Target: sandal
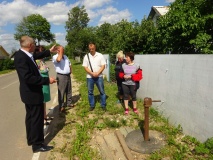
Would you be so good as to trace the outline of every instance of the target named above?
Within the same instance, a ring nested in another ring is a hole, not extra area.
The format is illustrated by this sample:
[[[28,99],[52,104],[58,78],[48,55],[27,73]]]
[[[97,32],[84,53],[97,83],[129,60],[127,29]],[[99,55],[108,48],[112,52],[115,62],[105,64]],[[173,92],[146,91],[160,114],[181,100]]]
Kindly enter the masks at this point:
[[[125,114],[127,115],[129,113],[129,109],[125,109]]]
[[[133,108],[133,112],[137,114],[138,114],[138,112],[137,108]]]

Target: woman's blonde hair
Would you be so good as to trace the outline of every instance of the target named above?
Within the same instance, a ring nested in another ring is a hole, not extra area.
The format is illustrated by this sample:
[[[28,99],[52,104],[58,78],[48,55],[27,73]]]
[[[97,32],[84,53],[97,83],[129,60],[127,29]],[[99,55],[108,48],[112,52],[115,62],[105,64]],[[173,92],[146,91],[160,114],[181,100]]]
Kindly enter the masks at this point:
[[[116,56],[118,58],[124,58],[124,56],[123,51],[119,51]]]

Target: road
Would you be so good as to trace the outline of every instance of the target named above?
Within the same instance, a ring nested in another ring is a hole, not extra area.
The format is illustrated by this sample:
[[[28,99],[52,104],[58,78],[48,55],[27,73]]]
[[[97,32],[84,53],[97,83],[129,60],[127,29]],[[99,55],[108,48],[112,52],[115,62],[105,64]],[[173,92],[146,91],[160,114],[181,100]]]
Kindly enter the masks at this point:
[[[0,75],[0,127],[1,125],[0,132],[0,160],[31,160],[29,159],[38,160],[43,160],[46,153],[33,154],[31,147],[27,145],[25,126],[25,108],[20,98],[19,89],[19,82],[18,77],[16,71],[4,75]],[[57,90],[57,84],[52,84],[50,89],[51,91],[51,101],[47,103],[47,112],[49,112],[49,109],[55,107],[57,102],[56,94]],[[55,71],[52,62],[48,61],[47,63],[50,68],[50,76],[55,77]]]

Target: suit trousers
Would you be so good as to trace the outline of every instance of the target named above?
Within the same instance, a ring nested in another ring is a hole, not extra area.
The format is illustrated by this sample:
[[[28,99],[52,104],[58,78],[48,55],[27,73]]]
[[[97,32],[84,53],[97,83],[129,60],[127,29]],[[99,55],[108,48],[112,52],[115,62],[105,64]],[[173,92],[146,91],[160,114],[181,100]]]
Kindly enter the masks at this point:
[[[25,122],[26,128],[27,141],[28,145],[39,145],[43,143],[44,143],[44,134],[43,130],[44,122],[44,104],[42,103],[37,105],[25,104],[26,114]]]
[[[64,75],[57,73],[57,78],[58,82],[57,80],[58,92],[58,98],[59,108],[63,107],[70,106],[72,102],[72,86],[70,74],[66,74]]]

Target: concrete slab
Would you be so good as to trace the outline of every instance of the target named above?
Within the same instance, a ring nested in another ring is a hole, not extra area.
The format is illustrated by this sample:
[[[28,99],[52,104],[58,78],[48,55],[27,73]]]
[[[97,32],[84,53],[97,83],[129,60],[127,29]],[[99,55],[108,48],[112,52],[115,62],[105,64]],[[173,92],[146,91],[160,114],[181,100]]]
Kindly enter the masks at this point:
[[[112,152],[110,153],[114,154],[114,155],[116,158],[116,160],[127,160],[127,159],[124,154],[123,150],[115,134],[113,133],[107,135],[105,135],[104,138],[106,142],[108,147],[109,147]]]
[[[100,147],[101,155],[103,159],[104,160],[116,160],[116,157],[114,155],[110,154],[108,154],[112,152],[107,145],[107,144],[102,136],[96,136],[96,140],[98,143]]]
[[[144,137],[141,130],[135,130],[131,132],[126,136],[125,140],[129,148],[134,151],[145,154],[149,154],[155,151],[160,149],[166,144],[165,139],[166,138],[165,135],[159,132],[150,130],[149,133],[149,141],[144,141]]]
[[[129,127],[122,127],[119,129],[121,133],[125,138],[127,135],[127,134],[134,130],[133,128]]]

